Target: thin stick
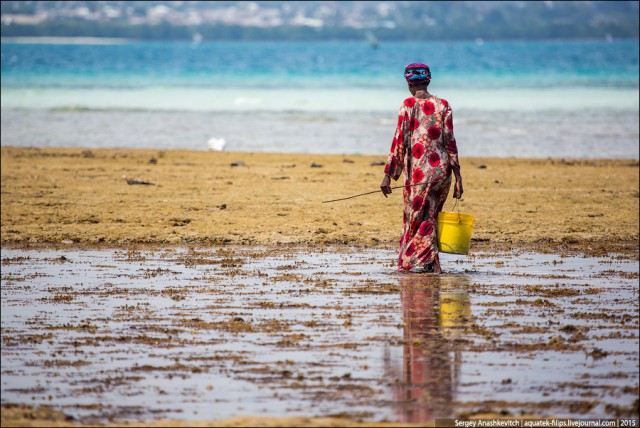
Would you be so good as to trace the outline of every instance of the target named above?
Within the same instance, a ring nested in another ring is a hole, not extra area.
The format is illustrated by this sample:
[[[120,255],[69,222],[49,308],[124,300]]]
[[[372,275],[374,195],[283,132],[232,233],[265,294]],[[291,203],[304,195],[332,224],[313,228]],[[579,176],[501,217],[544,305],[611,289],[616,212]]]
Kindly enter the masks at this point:
[[[359,194],[343,198],[336,199],[332,200],[324,201],[321,203],[329,203],[339,201],[346,200],[358,197],[372,194],[377,193],[382,191],[380,190],[375,190],[377,191],[373,191]],[[391,189],[397,189],[425,184],[428,184],[425,182],[421,183],[419,183],[408,185],[406,185],[391,187]]]

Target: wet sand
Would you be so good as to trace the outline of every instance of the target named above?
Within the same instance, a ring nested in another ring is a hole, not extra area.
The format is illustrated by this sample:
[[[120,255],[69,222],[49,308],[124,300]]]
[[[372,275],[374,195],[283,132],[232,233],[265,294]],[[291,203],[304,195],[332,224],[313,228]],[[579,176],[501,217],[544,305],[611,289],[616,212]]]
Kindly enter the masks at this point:
[[[2,147],[3,380],[18,378],[25,386],[8,388],[13,400],[3,399],[2,426],[45,426],[120,422],[161,426],[321,426],[430,425],[438,415],[462,417],[637,417],[638,370],[638,160],[487,159],[461,159],[465,191],[461,211],[476,216],[470,255],[443,255],[444,276],[397,275],[392,267],[402,217],[401,190],[385,199],[381,193],[324,205],[323,201],[378,189],[384,157],[133,150],[30,149]],[[175,412],[178,401],[185,409],[224,409],[239,400],[207,402],[207,397],[227,393],[248,396],[244,416],[219,417],[190,413],[188,419]],[[459,382],[434,384],[403,378],[403,365]],[[290,418],[256,418],[271,406]],[[136,406],[136,397],[150,395],[158,400],[152,407]],[[422,406],[424,393],[436,407]],[[124,365],[104,362],[103,354]],[[309,354],[318,356],[319,365],[309,361]],[[447,349],[446,358],[431,349]],[[242,391],[243,380],[253,387]]]
[[[103,249],[4,249],[2,261],[2,378],[3,414],[7,422],[46,420],[85,424],[137,422],[169,426],[202,423],[242,426],[315,426],[432,424],[436,419],[496,417],[630,418],[638,413],[638,261],[631,256],[588,257],[520,252],[482,253],[467,256],[443,254],[444,275],[397,274],[392,265],[395,251],[331,246],[324,251],[258,246],[231,246],[214,248],[109,250]],[[24,404],[49,407],[24,410]]]
[[[401,188],[387,199],[378,194],[327,204],[321,202],[379,189],[384,156],[296,155],[214,152],[135,150],[94,150],[2,147],[2,246],[50,243],[63,245],[190,244],[292,244],[315,245],[336,243],[394,248],[399,238],[402,218]],[[572,250],[600,253],[608,251],[638,251],[639,167],[637,160],[595,160],[462,158],[461,163],[465,191],[460,210],[475,216],[472,249],[534,248],[547,251]],[[445,205],[445,212],[454,208],[450,198]]]

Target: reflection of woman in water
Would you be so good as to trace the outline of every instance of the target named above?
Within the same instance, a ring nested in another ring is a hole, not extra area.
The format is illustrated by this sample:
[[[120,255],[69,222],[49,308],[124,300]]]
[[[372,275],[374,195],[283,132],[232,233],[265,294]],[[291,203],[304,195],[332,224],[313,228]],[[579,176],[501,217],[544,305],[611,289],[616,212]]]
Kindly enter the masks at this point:
[[[400,280],[404,327],[404,340],[402,364],[402,381],[394,384],[393,388],[394,398],[398,403],[403,422],[418,423],[436,419],[446,419],[451,417],[453,412],[452,406],[457,388],[460,365],[460,351],[454,352],[452,357],[453,346],[442,327],[443,325],[452,326],[456,325],[468,315],[468,294],[464,293],[451,293],[447,291],[448,285],[442,277],[403,276]],[[466,277],[456,277],[456,288],[465,290],[460,281],[466,281]],[[387,360],[387,370],[394,372]],[[396,373],[388,373],[388,375],[399,377]]]

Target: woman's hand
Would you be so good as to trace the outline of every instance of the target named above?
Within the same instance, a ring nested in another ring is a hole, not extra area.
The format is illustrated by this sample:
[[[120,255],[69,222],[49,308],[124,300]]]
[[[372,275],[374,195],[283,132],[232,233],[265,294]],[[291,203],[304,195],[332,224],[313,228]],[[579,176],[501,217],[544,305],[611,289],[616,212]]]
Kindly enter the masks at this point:
[[[390,186],[390,177],[387,175],[385,175],[380,186],[380,188],[384,196],[387,197],[387,195],[392,193],[392,190]]]
[[[454,188],[453,198],[456,199],[461,199],[463,192],[462,178],[456,177],[456,180]]]

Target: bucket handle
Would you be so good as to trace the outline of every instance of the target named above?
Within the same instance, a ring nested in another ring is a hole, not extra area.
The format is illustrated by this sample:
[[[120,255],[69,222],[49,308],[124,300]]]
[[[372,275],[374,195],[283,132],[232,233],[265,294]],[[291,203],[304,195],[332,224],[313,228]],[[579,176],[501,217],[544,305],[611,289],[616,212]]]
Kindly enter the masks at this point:
[[[461,221],[460,216],[460,205],[459,203],[460,201],[461,200],[456,198],[452,210],[453,212],[457,206],[458,219],[458,223],[462,222]]]

